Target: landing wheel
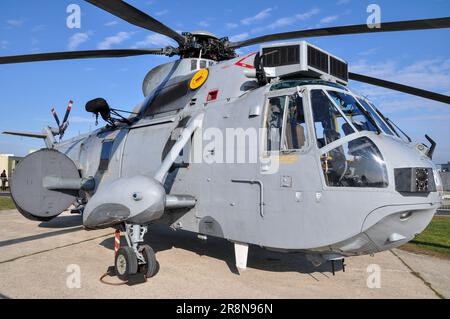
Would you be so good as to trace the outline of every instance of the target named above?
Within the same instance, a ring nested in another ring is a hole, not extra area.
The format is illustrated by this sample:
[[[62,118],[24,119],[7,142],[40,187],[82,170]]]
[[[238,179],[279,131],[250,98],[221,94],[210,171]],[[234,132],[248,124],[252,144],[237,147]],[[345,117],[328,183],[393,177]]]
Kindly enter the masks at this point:
[[[121,247],[118,251],[115,260],[115,267],[118,278],[124,281],[127,281],[129,275],[137,274],[138,264],[136,255],[131,247]]]
[[[141,254],[142,254],[144,258],[146,263],[142,266],[142,273],[148,278],[150,278],[154,276],[158,271],[158,263],[153,249],[148,245],[142,245],[141,248]]]

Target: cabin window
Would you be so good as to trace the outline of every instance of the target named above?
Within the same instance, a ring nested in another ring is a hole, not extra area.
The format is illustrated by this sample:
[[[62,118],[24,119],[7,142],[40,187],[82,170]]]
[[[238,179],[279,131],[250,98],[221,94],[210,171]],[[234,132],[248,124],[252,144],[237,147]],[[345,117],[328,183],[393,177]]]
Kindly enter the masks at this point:
[[[113,140],[104,140],[102,144],[102,147],[100,157],[99,171],[106,171],[108,168],[114,142]]]
[[[272,97],[268,99],[265,128],[266,128],[266,151],[280,151],[299,150],[305,147],[307,139],[307,130],[304,111],[303,98],[297,94],[290,96],[286,96]]]
[[[197,70],[197,61],[198,60],[194,59],[192,60],[191,61],[191,69],[192,71]]]
[[[205,60],[200,60],[200,69],[206,68],[207,66],[207,61]]]

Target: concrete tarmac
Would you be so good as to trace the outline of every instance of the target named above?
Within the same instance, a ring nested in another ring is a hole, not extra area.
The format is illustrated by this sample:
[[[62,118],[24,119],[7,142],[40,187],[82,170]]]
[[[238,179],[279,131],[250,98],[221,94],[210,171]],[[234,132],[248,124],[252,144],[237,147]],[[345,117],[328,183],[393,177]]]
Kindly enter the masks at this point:
[[[99,278],[113,262],[113,230],[85,231],[81,226],[81,216],[64,214],[50,222],[43,223],[26,220],[16,210],[0,212],[0,298],[219,298],[450,298],[450,261],[427,256],[417,255],[399,250],[383,252],[372,257],[368,256],[355,257],[346,259],[346,271],[342,272],[337,264],[336,275],[332,276],[330,263],[315,268],[300,254],[285,254],[270,252],[255,246],[250,247],[248,269],[239,274],[234,265],[233,244],[223,239],[210,238],[205,242],[198,239],[195,234],[182,231],[173,231],[161,226],[152,226],[145,240],[155,249],[160,266],[158,274],[146,283],[135,286],[110,286],[100,282]],[[118,282],[117,278],[106,278],[112,282]]]

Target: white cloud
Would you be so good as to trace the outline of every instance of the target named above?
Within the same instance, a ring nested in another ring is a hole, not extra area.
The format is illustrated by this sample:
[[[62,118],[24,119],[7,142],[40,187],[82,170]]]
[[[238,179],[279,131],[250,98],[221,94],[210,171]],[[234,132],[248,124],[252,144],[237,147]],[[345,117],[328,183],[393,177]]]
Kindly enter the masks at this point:
[[[46,26],[41,24],[42,25],[37,25],[32,28],[31,31],[33,32],[37,32],[44,31],[46,28]]]
[[[287,26],[292,25],[298,22],[304,21],[320,13],[320,9],[316,8],[312,8],[312,9],[306,12],[293,15],[293,16],[279,18],[274,22],[265,27],[261,28],[257,28],[252,30],[252,33],[257,33],[262,31],[266,29],[274,29]]]
[[[169,10],[165,10],[167,9],[163,10],[162,10],[155,13],[155,16],[161,16],[165,15],[169,13]]]
[[[69,41],[67,47],[70,50],[74,50],[78,48],[79,46],[80,45],[85,42],[88,41],[89,37],[89,33],[76,33],[69,38]]]
[[[438,114],[434,115],[429,115],[423,116],[425,115],[419,116],[415,116],[403,118],[403,121],[445,121],[449,122],[450,120],[450,114]]]
[[[313,8],[308,11],[290,16],[280,18],[269,24],[265,26],[254,28],[249,32],[252,34],[259,33],[266,30],[270,29],[274,29],[288,26],[294,24],[298,22],[304,21],[320,13],[320,8]],[[258,21],[260,21],[270,16],[273,9],[269,8],[259,12],[256,16],[246,18],[241,20],[241,24],[246,25],[250,25]],[[238,27],[238,23],[227,23],[226,26],[227,28],[232,29]]]
[[[314,8],[304,13],[295,15],[295,18],[300,21],[303,21],[308,19],[320,13],[320,9],[316,8]]]
[[[241,24],[246,25],[250,25],[254,23],[262,20],[270,16],[270,12],[274,9],[270,8],[268,8],[259,12],[255,15],[254,16],[245,18],[241,20]]]
[[[236,42],[244,40],[248,38],[249,37],[249,33],[245,32],[245,33],[238,34],[230,37],[230,41],[232,42]]]
[[[230,29],[237,28],[239,25],[236,23],[228,23],[227,22],[226,27]]]
[[[70,122],[73,123],[78,123],[76,124],[85,123],[95,123],[95,119],[94,118],[90,118],[79,116],[73,116],[70,118]]]
[[[338,19],[340,17],[337,15],[331,15],[333,16],[328,16],[321,19],[320,22],[322,24],[327,24],[332,22]]]
[[[113,36],[108,37],[98,44],[97,47],[98,49],[105,50],[110,49],[113,45],[117,45],[129,39],[133,33],[134,32],[124,32],[122,31]]]
[[[379,48],[371,48],[369,49],[368,49],[364,51],[358,53],[359,56],[368,56],[373,54],[379,50]]]
[[[7,49],[9,44],[9,42],[5,40],[1,40],[3,41],[0,41],[0,49]]]
[[[23,25],[25,21],[22,19],[8,19],[10,20],[6,20],[6,23],[11,27],[17,27],[15,28],[19,27],[23,26]]]
[[[107,23],[105,23],[105,26],[110,27],[114,26],[118,24],[118,21],[114,20],[112,21],[111,21]]]
[[[169,46],[174,46],[174,42],[169,38],[163,35],[155,33],[149,35],[142,41],[140,41],[135,44],[135,47],[143,48],[142,47],[146,48],[154,46],[162,47]]]
[[[197,24],[202,27],[206,28],[210,26],[210,23],[208,21],[204,20],[197,23]]]

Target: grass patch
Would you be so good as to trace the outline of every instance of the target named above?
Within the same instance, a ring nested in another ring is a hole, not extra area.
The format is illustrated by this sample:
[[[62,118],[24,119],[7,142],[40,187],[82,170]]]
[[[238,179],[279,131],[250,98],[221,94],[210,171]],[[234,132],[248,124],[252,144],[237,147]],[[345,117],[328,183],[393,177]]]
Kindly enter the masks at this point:
[[[401,247],[403,249],[408,251],[427,254],[445,258],[450,260],[450,217],[435,217],[425,231],[419,235],[411,242]]]
[[[0,210],[9,210],[14,209],[16,208],[11,198],[9,197],[0,196]]]

